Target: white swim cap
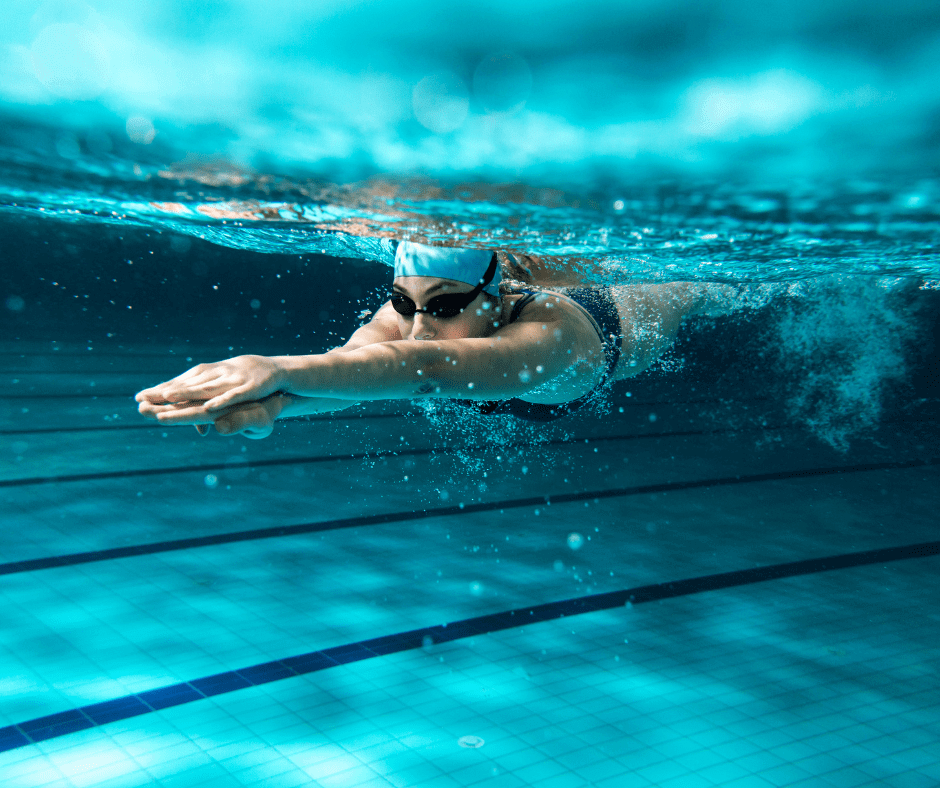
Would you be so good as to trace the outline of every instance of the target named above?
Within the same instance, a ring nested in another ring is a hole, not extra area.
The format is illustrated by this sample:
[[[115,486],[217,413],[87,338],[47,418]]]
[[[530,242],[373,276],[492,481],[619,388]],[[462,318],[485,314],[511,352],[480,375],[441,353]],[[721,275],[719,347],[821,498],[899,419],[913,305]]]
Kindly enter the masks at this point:
[[[495,253],[488,250],[434,247],[402,240],[398,245],[395,255],[394,277],[413,276],[424,276],[447,279],[462,282],[476,287],[483,281]],[[499,296],[500,269],[497,264],[492,280],[483,287],[483,291],[493,296]]]

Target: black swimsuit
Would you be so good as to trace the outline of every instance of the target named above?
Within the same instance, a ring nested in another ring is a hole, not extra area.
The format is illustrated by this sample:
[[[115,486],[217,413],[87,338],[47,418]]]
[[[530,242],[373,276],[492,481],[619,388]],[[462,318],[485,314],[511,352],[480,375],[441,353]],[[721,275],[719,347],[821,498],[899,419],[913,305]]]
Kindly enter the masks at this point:
[[[569,290],[562,294],[576,303],[591,317],[604,348],[606,363],[603,377],[590,391],[576,399],[561,403],[543,404],[530,402],[516,398],[497,401],[483,401],[461,400],[457,402],[486,414],[509,414],[524,420],[544,422],[554,420],[581,408],[595,397],[599,389],[610,380],[621,355],[621,326],[619,314],[609,288],[578,288]],[[526,291],[525,295],[516,302],[507,323],[517,320],[523,309],[538,296],[539,292]]]

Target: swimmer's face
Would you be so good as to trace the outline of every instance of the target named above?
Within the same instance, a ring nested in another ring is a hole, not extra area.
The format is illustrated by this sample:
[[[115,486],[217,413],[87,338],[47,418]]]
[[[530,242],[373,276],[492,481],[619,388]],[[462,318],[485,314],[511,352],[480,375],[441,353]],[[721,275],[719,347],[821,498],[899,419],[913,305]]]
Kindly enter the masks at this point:
[[[492,298],[481,292],[462,312],[452,317],[436,316],[428,312],[417,311],[411,316],[396,313],[401,336],[405,339],[421,340],[470,338],[487,336],[495,330],[493,323],[499,320],[498,311]],[[411,301],[418,310],[426,308],[434,297],[469,293],[474,289],[470,284],[440,278],[420,276],[397,277],[393,282],[392,291]],[[441,302],[430,303],[433,309]]]

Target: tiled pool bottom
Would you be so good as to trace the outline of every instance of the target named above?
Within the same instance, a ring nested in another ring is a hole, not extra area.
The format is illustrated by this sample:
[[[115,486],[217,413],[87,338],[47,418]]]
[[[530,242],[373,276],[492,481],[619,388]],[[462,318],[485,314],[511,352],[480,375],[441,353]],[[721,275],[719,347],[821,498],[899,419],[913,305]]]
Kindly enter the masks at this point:
[[[6,477],[2,562],[19,570],[0,578],[4,619],[0,666],[4,678],[0,727],[255,665],[396,633],[639,586],[936,540],[937,465],[910,465],[933,444],[923,425],[887,429],[848,457],[824,452],[803,436],[770,443],[746,429],[729,433],[696,406],[650,405],[598,423],[578,422],[560,460],[526,475],[489,473],[486,491],[452,480],[459,461],[428,466],[419,453],[367,463],[342,459],[343,452],[392,450],[403,439],[417,453],[437,439],[426,420],[374,413],[383,418],[282,425],[276,438],[256,443],[138,430],[126,403],[116,406],[128,430],[103,431],[100,401],[68,399],[70,380],[39,376],[29,419],[17,416],[22,399],[7,399],[4,441],[20,450]],[[0,753],[2,785],[644,786],[935,785],[940,781],[940,718],[937,557],[924,556],[789,577],[540,622],[377,656],[72,732]],[[323,528],[283,537],[210,542],[217,534],[302,523]],[[210,538],[203,546],[115,558],[103,551],[193,537]],[[436,517],[382,523],[383,515],[435,508]],[[56,569],[24,563],[61,555],[74,557]],[[101,378],[98,391],[136,386]],[[575,552],[565,538],[577,529],[585,540]],[[549,507],[518,502],[546,496],[556,499]],[[49,426],[94,430],[42,433]],[[356,527],[337,528],[339,519],[355,517]],[[805,475],[805,471],[840,468],[846,472]]]
[[[429,786],[624,786],[936,785],[940,778],[940,734],[936,597],[924,598],[936,584],[936,558],[789,579],[559,620],[360,662],[236,692],[56,739],[0,756],[6,785],[42,786],[218,785]],[[480,737],[484,745],[470,750],[458,744],[466,736]]]

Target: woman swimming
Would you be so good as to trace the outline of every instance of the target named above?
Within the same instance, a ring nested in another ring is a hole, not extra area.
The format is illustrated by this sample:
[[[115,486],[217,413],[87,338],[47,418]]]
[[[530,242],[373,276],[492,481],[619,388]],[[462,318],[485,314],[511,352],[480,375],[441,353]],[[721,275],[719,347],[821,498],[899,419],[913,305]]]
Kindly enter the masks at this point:
[[[435,247],[403,241],[396,248],[394,280],[389,300],[342,346],[318,355],[270,357],[247,355],[195,367],[174,379],[136,394],[141,414],[165,424],[194,424],[203,435],[213,423],[221,434],[261,438],[271,434],[275,419],[339,410],[360,401],[433,397],[454,399],[483,413],[509,413],[524,419],[546,421],[565,415],[589,402],[606,383],[642,372],[670,344],[682,320],[705,306],[704,292],[686,283],[558,290],[502,286],[498,256],[492,251]]]

